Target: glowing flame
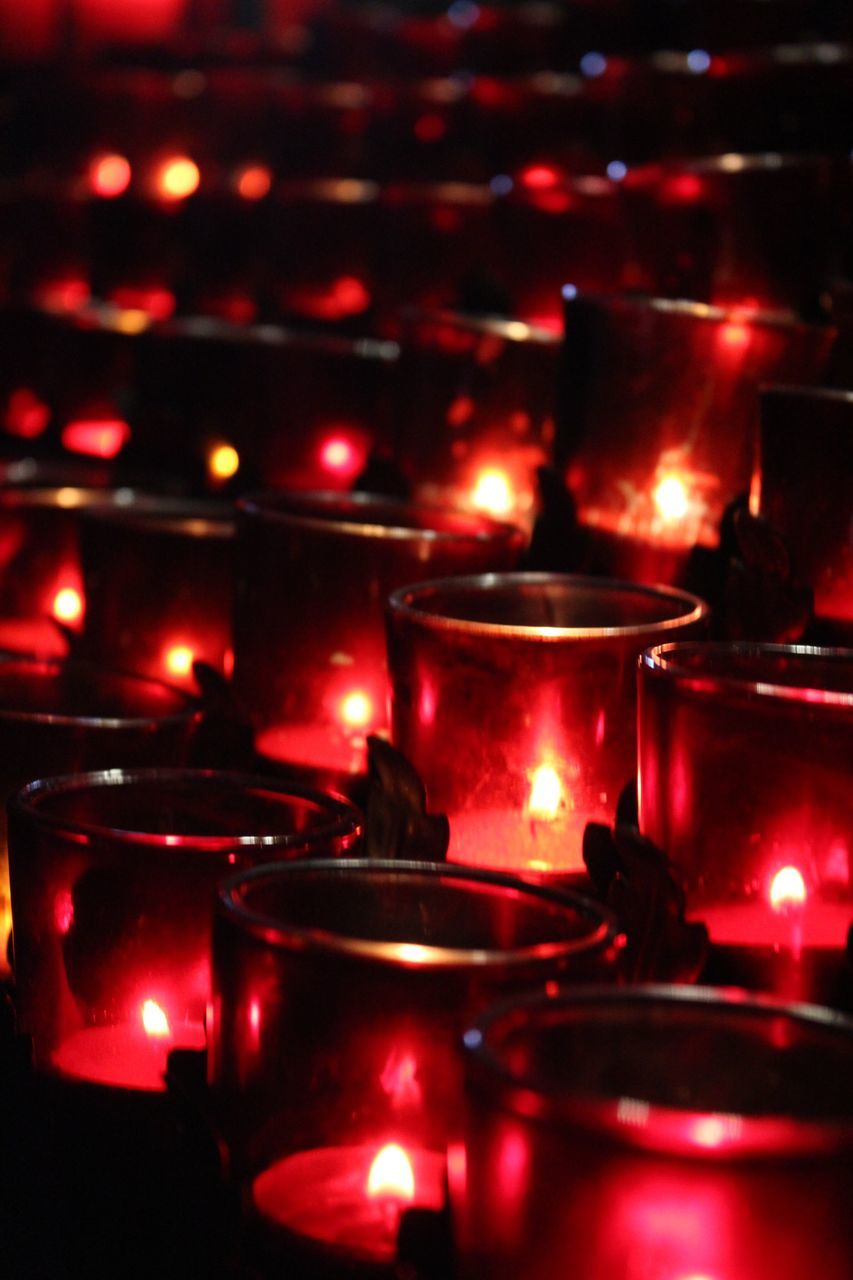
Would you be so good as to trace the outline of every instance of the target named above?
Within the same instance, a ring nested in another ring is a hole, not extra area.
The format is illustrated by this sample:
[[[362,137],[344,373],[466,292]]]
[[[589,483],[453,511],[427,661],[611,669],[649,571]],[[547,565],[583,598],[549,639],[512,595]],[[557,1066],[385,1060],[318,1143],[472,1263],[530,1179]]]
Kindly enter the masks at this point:
[[[123,194],[129,186],[131,179],[131,165],[124,156],[114,153],[109,153],[94,158],[89,167],[89,182],[94,193],[103,198],[114,198]]]
[[[200,170],[193,160],[184,156],[176,156],[165,161],[157,171],[156,180],[157,191],[161,198],[168,200],[178,200],[187,198],[196,191],[200,183]]]
[[[687,515],[689,508],[689,501],[686,485],[679,475],[675,473],[668,473],[662,477],[653,492],[653,499],[660,516],[666,521],[670,522],[683,519]]]
[[[734,350],[744,348],[749,344],[751,334],[749,325],[742,321],[734,319],[723,324],[719,331],[719,338],[722,345],[727,348]]]
[[[179,644],[168,648],[164,658],[164,665],[170,674],[177,677],[186,677],[191,673],[195,655],[192,649],[188,645]]]
[[[795,866],[789,865],[779,870],[773,877],[769,891],[769,898],[771,906],[775,911],[787,910],[793,907],[801,906],[805,903],[807,896],[806,884],[801,873]]]
[[[270,170],[264,165],[252,165],[245,168],[240,172],[236,182],[237,191],[241,197],[247,200],[259,200],[265,197],[271,189],[272,183],[272,176]]]
[[[65,587],[56,592],[52,606],[52,614],[58,620],[64,622],[74,622],[79,620],[83,612],[83,601],[80,592],[72,587]]]
[[[536,768],[532,775],[530,795],[528,802],[528,811],[531,816],[552,821],[556,816],[563,797],[563,791],[558,774],[552,766],[545,764]]]
[[[321,464],[325,470],[342,475],[352,474],[358,469],[359,461],[356,451],[350,441],[341,436],[334,436],[326,440],[320,449],[320,458]]]
[[[505,472],[492,468],[482,471],[478,477],[471,496],[471,501],[474,507],[496,516],[507,514],[513,507],[513,494],[509,479]]]
[[[397,1144],[391,1143],[381,1149],[371,1164],[366,1187],[367,1193],[371,1198],[386,1197],[409,1201],[414,1200],[415,1190],[414,1174],[410,1159],[404,1149]]]
[[[142,1006],[142,1023],[147,1036],[161,1038],[171,1035],[170,1027],[165,1013],[159,1004],[153,999],[146,999]]]
[[[373,705],[371,699],[366,693],[357,690],[349,693],[342,699],[339,708],[340,719],[348,728],[365,728],[370,722],[373,716]]]
[[[223,443],[212,448],[208,456],[208,468],[211,476],[217,480],[226,480],[232,478],[239,471],[240,459],[238,451],[231,444]]]

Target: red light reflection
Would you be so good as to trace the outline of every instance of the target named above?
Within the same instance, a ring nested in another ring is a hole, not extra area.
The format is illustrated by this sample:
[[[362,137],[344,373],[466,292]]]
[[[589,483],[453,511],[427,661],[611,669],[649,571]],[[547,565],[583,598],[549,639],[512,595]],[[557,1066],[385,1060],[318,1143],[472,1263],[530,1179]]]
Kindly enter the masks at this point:
[[[131,433],[129,425],[121,419],[86,420],[82,419],[70,422],[63,429],[61,435],[62,446],[68,451],[107,460],[115,458],[129,441]]]

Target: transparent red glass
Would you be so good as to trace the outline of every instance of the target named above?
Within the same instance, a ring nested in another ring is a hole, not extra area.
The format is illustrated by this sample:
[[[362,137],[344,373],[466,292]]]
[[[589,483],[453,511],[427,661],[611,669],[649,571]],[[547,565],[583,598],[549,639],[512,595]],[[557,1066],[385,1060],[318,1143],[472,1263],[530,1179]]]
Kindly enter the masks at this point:
[[[365,735],[386,729],[386,668],[382,607],[392,588],[435,574],[506,568],[514,563],[523,541],[517,529],[474,515],[465,515],[358,494],[292,493],[246,498],[239,504],[234,686],[237,696],[256,727],[256,749],[262,757],[306,768],[341,786],[366,770]]]
[[[853,847],[853,789],[850,785],[850,762],[853,757],[853,651],[778,646],[675,643],[651,649],[640,660],[638,708],[640,827],[671,859],[687,890],[688,915],[705,922],[713,945],[712,956],[728,978],[770,989],[791,998],[825,998],[844,962],[844,950],[853,916],[850,870]]]
[[[435,581],[400,589],[392,595],[388,610],[389,662],[392,685],[392,740],[412,761],[426,783],[429,807],[450,816],[450,860],[519,872],[583,874],[582,835],[588,820],[612,823],[618,794],[635,774],[635,660],[656,636],[702,634],[708,607],[687,593],[582,577],[512,573]]]
[[[82,646],[88,657],[188,688],[196,688],[191,666],[198,659],[225,673],[231,662],[234,510],[225,504],[191,503],[168,499],[140,498],[127,505],[94,511],[81,521],[80,538],[86,609]]]
[[[615,927],[606,910],[579,896],[521,884],[512,878],[439,865],[369,860],[295,863],[258,869],[228,882],[220,892],[213,947],[214,1002],[209,1061],[209,1081],[261,1246],[339,1274],[334,1266],[382,1264],[390,1271],[401,1210],[410,1206],[440,1208],[444,1201],[444,1146],[458,1126],[462,1084],[455,1044],[467,1017],[497,992],[553,981],[614,975]]]
[[[465,1138],[447,1157],[459,1279],[544,1280],[567,1274],[578,1280],[694,1280],[705,1279],[799,1280],[813,1270],[816,1249],[826,1280],[844,1280],[853,1265],[849,1196],[853,1166],[853,1112],[849,1082],[853,1061],[853,1023],[823,1010],[748,999],[740,991],[642,987],[631,990],[587,990],[554,999],[532,998],[491,1009],[464,1034],[467,1112]]]
[[[18,1027],[32,1037],[35,1066],[42,1072],[97,1084],[144,1091],[162,1091],[167,1056],[173,1048],[204,1048],[204,1015],[210,994],[209,940],[214,888],[232,870],[265,861],[313,854],[335,855],[357,847],[361,832],[359,813],[340,798],[268,779],[205,771],[112,769],[30,783],[9,804],[9,848],[15,940]]]

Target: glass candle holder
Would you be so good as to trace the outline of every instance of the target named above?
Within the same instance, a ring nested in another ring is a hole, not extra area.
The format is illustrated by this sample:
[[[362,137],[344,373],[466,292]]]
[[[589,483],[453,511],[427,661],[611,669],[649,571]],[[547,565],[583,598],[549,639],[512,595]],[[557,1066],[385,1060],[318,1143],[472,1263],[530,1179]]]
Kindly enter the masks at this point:
[[[491,874],[440,865],[370,860],[327,863],[309,861],[261,868],[229,881],[220,892],[213,942],[214,997],[208,1076],[262,1249],[299,1256],[306,1271],[341,1275],[340,1267],[377,1265],[390,1275],[400,1211],[409,1206],[440,1208],[444,1200],[444,1146],[457,1125],[462,1094],[456,1043],[467,1014],[497,991],[611,972],[616,952],[615,925],[604,909],[588,900]]]
[[[687,593],[573,576],[520,574],[461,578],[406,587],[391,596],[388,615],[390,669],[392,684],[392,740],[414,764],[425,781],[430,808],[450,816],[450,860],[518,872],[583,874],[582,837],[587,821],[612,822],[618,794],[635,773],[635,661],[652,637],[701,633],[708,607]]]
[[[538,467],[553,462],[560,352],[558,336],[518,321],[474,318],[458,314],[426,315],[412,312],[404,322],[397,382],[401,429],[398,447],[402,467],[419,502],[447,505],[515,521],[528,530],[534,524]]]
[[[410,580],[448,573],[510,567],[520,550],[522,539],[517,529],[480,517],[430,509],[364,495],[339,495],[321,492],[250,497],[239,503],[234,685],[236,694],[256,726],[256,749],[262,757],[305,768],[342,786],[366,769],[365,736],[386,727],[386,667],[382,609],[390,591]]]
[[[843,1280],[853,1264],[848,1192],[853,1168],[853,1110],[849,1082],[853,1061],[853,1023],[825,1010],[749,999],[740,991],[643,987],[625,991],[589,989],[553,1000],[532,998],[490,1010],[465,1033],[467,1115],[464,1142],[447,1157],[459,1280],[489,1275],[490,1280],[546,1280],[560,1274],[583,1280],[679,1280],[749,1276],[757,1280],[798,1280],[811,1272],[817,1248],[823,1277]]]
[[[853,636],[853,419],[853,393],[820,388],[774,387],[762,390],[760,454],[750,505],[782,536],[791,557],[793,576],[812,587],[816,617],[840,625]]]
[[[112,767],[182,764],[200,715],[194,703],[182,693],[159,682],[148,681],[76,661],[46,660],[0,653],[0,914],[0,973],[7,973],[7,947],[11,926],[11,907],[6,832],[6,802],[23,784],[41,776]]]
[[[850,875],[853,844],[853,791],[848,774],[853,751],[853,651],[763,645],[660,645],[641,657],[638,696],[640,827],[673,861],[687,891],[688,914],[706,923],[721,977],[795,998],[825,997],[841,967],[853,912]]]
[[[210,771],[114,769],[32,782],[9,802],[9,838],[19,1030],[32,1036],[35,1066],[43,1072],[97,1084],[146,1091],[162,1090],[167,1056],[173,1048],[204,1048],[204,1018],[209,995],[209,943],[211,908],[215,885],[231,871],[263,861],[313,854],[336,855],[356,847],[361,833],[359,813],[340,798],[265,779]]]
[[[80,533],[82,566],[87,606],[82,645],[92,659],[194,689],[193,661],[200,660],[227,674],[231,663],[231,622],[233,606],[233,508],[224,504],[183,502],[169,499],[141,498],[125,507],[99,509],[82,519]]]
[[[3,592],[3,614],[9,617],[35,619],[51,617],[78,632],[82,625],[85,607],[80,566],[79,527],[82,512],[91,508],[121,503],[131,491],[92,489],[70,483],[49,487],[0,489],[0,580]]]
[[[564,397],[560,438],[567,481],[595,552],[595,569],[641,581],[681,581],[693,545],[716,546],[722,513],[733,498],[749,491],[757,434],[759,385],[782,377],[806,383],[818,380],[832,346],[833,332],[747,311],[727,311],[692,302],[623,298],[582,298],[567,292]]]

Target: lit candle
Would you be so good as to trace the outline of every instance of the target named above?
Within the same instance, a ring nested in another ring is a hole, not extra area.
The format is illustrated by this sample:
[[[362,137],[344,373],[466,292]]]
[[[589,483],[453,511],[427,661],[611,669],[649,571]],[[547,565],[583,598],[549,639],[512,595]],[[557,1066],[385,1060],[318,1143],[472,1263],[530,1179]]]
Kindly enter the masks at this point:
[[[310,1149],[286,1156],[256,1177],[251,1190],[254,1206],[262,1219],[297,1238],[297,1242],[360,1260],[389,1263],[393,1260],[400,1217],[405,1209],[414,1207],[438,1210],[444,1205],[445,1158],[441,1154],[419,1148],[406,1148],[394,1142]]]
[[[60,1043],[52,1056],[54,1068],[63,1075],[97,1084],[147,1091],[164,1091],[168,1054],[175,1048],[202,1050],[205,1046],[204,1026],[200,1023],[189,1021],[172,1025],[162,1007],[155,999],[147,998],[140,1004],[138,1020],[108,1026],[88,1027],[73,1033]]]

